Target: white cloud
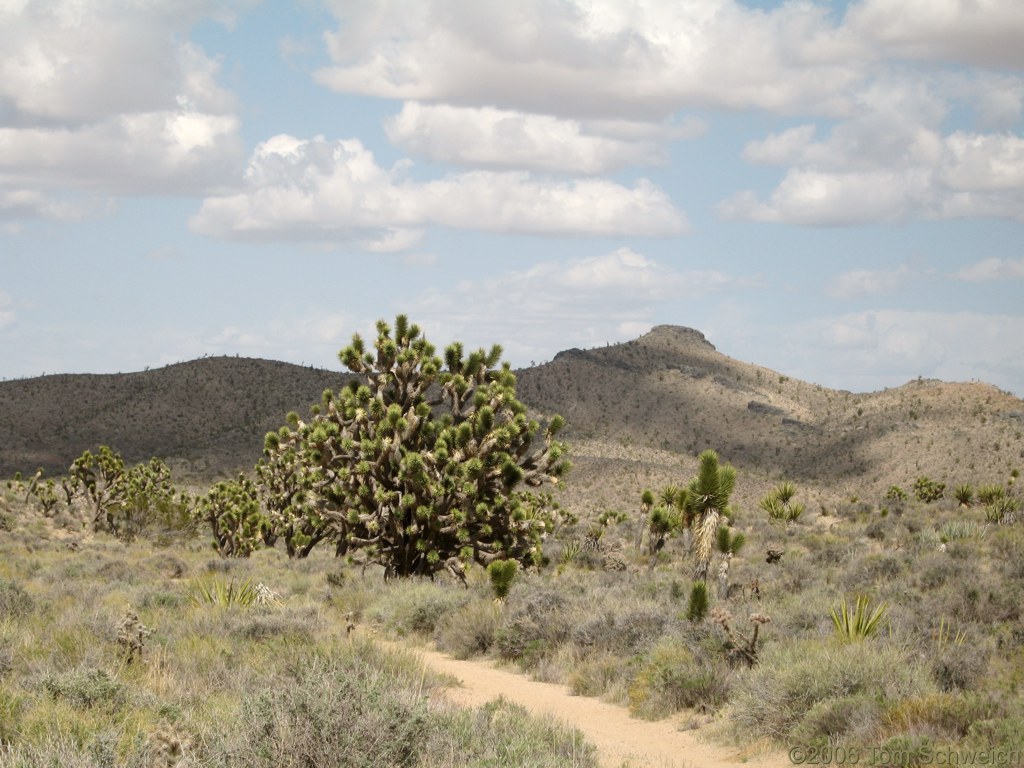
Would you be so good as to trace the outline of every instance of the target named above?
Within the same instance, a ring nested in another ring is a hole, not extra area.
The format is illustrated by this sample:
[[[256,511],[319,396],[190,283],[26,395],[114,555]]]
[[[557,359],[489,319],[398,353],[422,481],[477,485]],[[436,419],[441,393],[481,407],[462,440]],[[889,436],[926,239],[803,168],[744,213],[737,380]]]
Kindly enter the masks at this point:
[[[658,144],[649,140],[626,140],[588,133],[579,121],[488,107],[470,108],[407,102],[399,114],[386,122],[387,133],[392,142],[412,154],[426,157],[434,161],[502,168],[525,168],[581,174],[594,174],[629,165],[652,165],[664,162],[666,154]]]
[[[752,359],[793,376],[831,387],[856,391],[872,391],[901,385],[920,376],[948,381],[984,381],[1006,389],[1017,389],[1024,378],[1024,316],[967,312],[923,312],[895,310],[870,310],[840,315],[817,317],[789,325],[764,325],[757,333],[749,334],[749,326],[744,326],[745,337],[738,346],[743,359]],[[731,340],[711,338],[721,348],[728,346]],[[773,351],[767,360],[763,351],[767,347]],[[779,344],[777,339],[786,339],[789,343]]]
[[[985,282],[1024,279],[1024,259],[1010,259],[988,258],[960,270],[954,275],[956,279],[973,282]]]
[[[515,366],[546,359],[569,347],[587,347],[627,340],[647,331],[653,325],[658,304],[678,306],[679,301],[746,286],[750,282],[715,271],[680,270],[625,248],[607,254],[561,262],[543,262],[526,270],[509,272],[487,279],[464,281],[450,290],[430,290],[408,304],[410,314],[420,320],[432,338],[459,339],[473,346],[502,341],[507,357]]]
[[[39,187],[56,189],[70,187],[115,194],[175,194],[216,190],[241,170],[242,150],[237,119],[232,116],[181,112],[156,112],[119,116],[77,128],[0,128],[0,182],[16,189]]]
[[[791,129],[748,144],[743,155],[751,162],[791,164],[782,180],[764,201],[750,190],[733,195],[718,206],[719,214],[726,218],[820,226],[851,225],[921,218],[996,217],[1024,220],[1024,139],[1013,134],[979,134],[957,131],[946,137],[909,121],[901,129],[883,130],[891,121],[874,118],[840,123],[825,141],[813,142],[814,131],[808,126]],[[887,137],[883,140],[873,140],[874,130]]]
[[[195,194],[218,189],[239,172],[244,158],[233,96],[217,84],[220,65],[184,37],[192,25],[203,16],[225,17],[230,14],[208,0],[130,4],[104,0],[84,4],[70,0],[0,7],[0,195],[45,200],[28,208],[24,215],[63,218],[66,202],[57,202],[69,188],[100,195],[139,194]]]
[[[1024,138],[1012,134],[990,135],[980,135],[957,131],[946,139],[946,151],[941,172],[941,181],[951,189],[967,191],[1024,190]]]
[[[860,270],[849,271],[841,274],[830,283],[827,288],[827,293],[834,298],[845,299],[852,299],[867,296],[883,295],[893,293],[903,288],[913,281],[919,274],[904,264],[896,270],[882,270],[878,271]]]
[[[746,219],[765,222],[779,222],[815,226],[845,226],[904,219],[927,202],[931,190],[927,173],[916,170],[903,173],[885,171],[834,173],[798,169],[789,171],[767,201],[762,203],[752,192],[740,193],[718,205],[719,214],[728,219]]]
[[[787,129],[779,133],[770,135],[763,140],[750,142],[744,149],[743,158],[748,162],[761,164],[782,165],[801,161],[816,132],[815,125],[803,125]]]
[[[624,6],[618,0],[505,2],[486,0],[456,7],[446,0],[428,0],[414,4],[393,0],[364,5],[336,0],[331,4],[340,26],[325,37],[333,64],[317,72],[318,81],[338,91],[401,99],[468,105],[484,105],[544,115],[662,120],[688,105],[793,110],[809,105],[832,105],[837,95],[864,74],[852,61],[859,44],[829,21],[827,9],[806,3],[788,4],[765,14],[730,0],[679,3],[668,0],[644,0]]]
[[[372,153],[356,140],[329,141],[322,137],[305,140],[281,134],[259,145],[250,160],[243,193],[207,199],[190,224],[195,231],[218,236],[274,240],[303,239],[325,241],[383,241],[396,249],[413,245],[417,241],[408,231],[432,224],[485,231],[596,235],[638,234],[656,236],[678,234],[687,230],[686,219],[662,190],[642,178],[630,188],[602,179],[554,181],[519,172],[475,171],[448,175],[433,181],[415,182],[405,177],[405,163],[388,170],[378,166]]]
[[[1019,69],[1024,67],[1024,47],[1019,43],[1024,37],[1024,6],[1016,0],[863,0],[851,5],[844,21],[845,25],[858,34],[880,46],[882,50],[895,55],[915,59],[951,60],[984,66]]]

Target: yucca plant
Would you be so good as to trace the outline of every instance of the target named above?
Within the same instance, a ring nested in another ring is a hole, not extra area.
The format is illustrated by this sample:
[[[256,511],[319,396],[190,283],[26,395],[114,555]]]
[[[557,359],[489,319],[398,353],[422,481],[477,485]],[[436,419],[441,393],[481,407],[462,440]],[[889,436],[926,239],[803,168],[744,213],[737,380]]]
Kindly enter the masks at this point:
[[[970,507],[974,497],[974,491],[971,485],[967,484],[957,485],[954,491],[954,497],[960,506],[965,507]]]
[[[226,608],[237,606],[246,607],[263,602],[261,596],[266,588],[250,579],[239,581],[234,579],[226,580],[215,577],[209,580],[194,580],[189,596],[191,602],[197,605],[210,604]]]
[[[805,511],[805,505],[792,501],[797,491],[795,484],[789,481],[785,481],[767,494],[760,500],[759,506],[768,513],[770,519],[788,522],[796,521]]]
[[[496,601],[503,601],[507,598],[518,571],[518,562],[513,559],[503,559],[494,561],[488,564],[487,571]]]
[[[844,596],[838,608],[832,609],[831,615],[838,637],[845,642],[853,642],[863,640],[875,636],[884,624],[888,623],[888,606],[884,602],[872,608],[870,598],[863,595],[857,597],[854,608],[849,607]]]

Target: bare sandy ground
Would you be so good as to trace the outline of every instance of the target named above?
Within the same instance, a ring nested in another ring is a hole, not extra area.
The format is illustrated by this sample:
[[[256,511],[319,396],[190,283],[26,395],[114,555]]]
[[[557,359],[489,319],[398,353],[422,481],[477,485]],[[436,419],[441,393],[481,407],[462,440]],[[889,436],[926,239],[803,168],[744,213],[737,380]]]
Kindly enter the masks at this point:
[[[533,681],[523,675],[496,667],[489,662],[477,660],[458,660],[433,650],[376,639],[381,644],[415,654],[430,668],[458,679],[462,685],[446,690],[446,697],[456,705],[479,706],[501,697],[523,706],[534,715],[556,718],[568,726],[577,728],[598,749],[600,766],[610,768],[735,768],[741,764],[758,768],[786,768],[792,765],[784,754],[779,753],[747,757],[699,740],[699,731],[681,731],[672,720],[651,722],[632,718],[626,709],[592,698],[572,695],[565,686]]]

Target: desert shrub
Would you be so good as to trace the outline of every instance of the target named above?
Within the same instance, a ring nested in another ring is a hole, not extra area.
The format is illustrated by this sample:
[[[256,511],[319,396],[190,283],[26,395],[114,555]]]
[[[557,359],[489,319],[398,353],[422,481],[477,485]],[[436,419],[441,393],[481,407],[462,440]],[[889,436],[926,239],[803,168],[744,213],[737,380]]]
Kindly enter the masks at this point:
[[[533,768],[594,768],[598,765],[595,747],[584,741],[578,729],[564,727],[548,719],[531,718],[524,707],[500,698],[474,710],[458,710],[441,718],[429,732],[420,765],[424,768],[449,768],[454,765],[483,766],[529,766]]]
[[[179,579],[188,574],[188,565],[180,557],[167,553],[158,554],[146,559],[143,564],[148,569],[166,579]]]
[[[529,667],[535,665],[540,659],[569,638],[572,627],[569,611],[569,601],[558,587],[535,584],[529,584],[529,589],[520,589],[515,596],[508,601],[501,626],[496,634],[496,646],[502,658],[518,661]]]
[[[0,578],[0,617],[18,618],[28,614],[33,608],[33,600],[19,583]]]
[[[436,643],[439,649],[459,659],[464,659],[487,653],[494,643],[496,634],[501,618],[500,608],[488,599],[483,598],[473,600],[460,608],[441,617],[435,632]]]
[[[997,704],[987,696],[958,692],[939,692],[908,698],[894,704],[885,715],[885,727],[894,734],[909,733],[928,736],[939,741],[958,741],[967,736],[972,725],[977,722],[990,719],[1000,713]]]
[[[793,728],[792,737],[794,743],[821,748],[843,742],[850,743],[857,739],[866,740],[884,716],[884,708],[875,695],[857,694],[835,698],[831,698],[816,702]]]
[[[697,659],[689,648],[678,640],[666,638],[657,644],[642,662],[629,688],[630,711],[635,716],[651,719],[659,719],[685,708],[695,708],[705,712],[715,711],[727,701],[731,676],[728,669],[707,659]]]
[[[969,727],[967,736],[964,741],[965,746],[969,748],[1013,750],[1017,755],[1024,754],[1024,712],[1018,712],[1004,716],[976,722]]]
[[[21,714],[24,704],[23,697],[9,690],[0,683],[0,749],[14,742],[19,730]]]
[[[64,699],[77,708],[84,709],[102,706],[110,710],[117,710],[124,705],[126,697],[124,686],[104,670],[93,668],[80,668],[57,675],[49,676],[43,682],[44,689],[55,699]]]
[[[379,623],[402,636],[414,633],[425,635],[433,634],[442,618],[460,608],[471,599],[466,590],[437,582],[422,580],[413,582],[405,581],[391,584],[379,601],[370,607],[366,614],[368,620]]]
[[[568,677],[568,685],[573,695],[594,696],[601,696],[627,683],[632,675],[632,665],[620,656],[605,652],[601,652],[590,655],[575,665]]]
[[[624,613],[618,613],[608,610],[599,615],[585,621],[572,628],[571,639],[575,645],[588,651],[605,652],[626,656],[630,656],[648,649],[665,629],[668,619],[660,607],[649,605],[639,607]]]
[[[14,514],[8,509],[4,507],[0,507],[0,531],[9,532],[14,531],[16,520]]]
[[[379,652],[367,645],[354,652],[330,657],[311,655],[289,664],[279,679],[262,692],[248,696],[242,703],[242,716],[222,747],[229,765],[244,765],[256,768],[300,768],[341,764],[355,768],[415,765],[428,728],[426,698],[413,695],[383,671]]]
[[[760,665],[736,682],[732,699],[734,719],[739,729],[752,737],[768,737],[781,741],[791,740],[803,720],[819,702],[858,696],[871,697],[886,705],[935,690],[925,670],[911,663],[901,650],[890,645],[875,643],[839,643],[816,640],[802,640],[790,643],[780,643],[769,646],[762,655]]]

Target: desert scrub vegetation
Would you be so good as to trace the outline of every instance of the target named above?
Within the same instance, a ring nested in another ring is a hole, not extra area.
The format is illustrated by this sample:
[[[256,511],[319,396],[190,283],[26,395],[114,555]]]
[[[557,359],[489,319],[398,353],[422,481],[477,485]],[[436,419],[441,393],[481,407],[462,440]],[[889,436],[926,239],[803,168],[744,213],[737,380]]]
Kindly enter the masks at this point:
[[[368,638],[347,633],[344,605],[333,606],[340,590],[324,581],[330,560],[315,568],[295,569],[286,558],[257,558],[234,563],[230,573],[208,570],[209,554],[199,540],[171,555],[140,538],[128,544],[103,533],[82,538],[74,549],[58,538],[38,541],[30,551],[19,539],[0,537],[0,766],[139,766],[431,766],[494,765],[593,766],[594,752],[576,733],[529,717],[522,709],[501,700],[471,711],[453,708],[444,701],[443,682],[408,654],[384,649]],[[228,590],[239,596],[262,582],[282,591],[276,600],[220,599]],[[345,601],[357,595],[363,578],[358,573],[344,580]],[[400,619],[423,630],[429,627],[411,614]],[[37,513],[26,509],[23,523]]]

